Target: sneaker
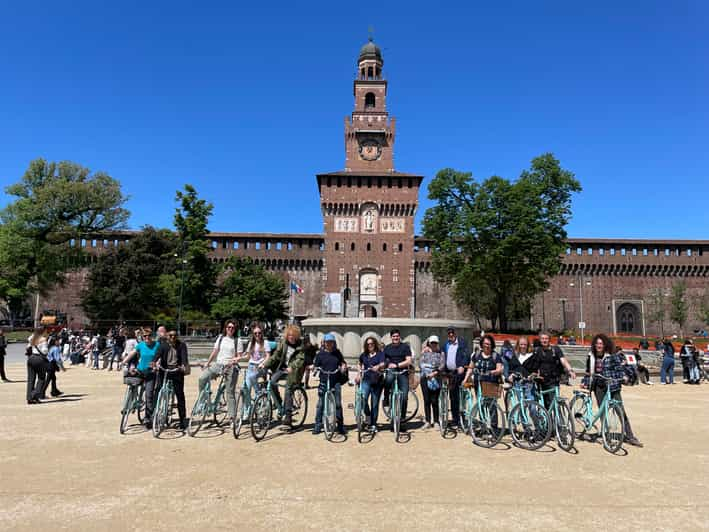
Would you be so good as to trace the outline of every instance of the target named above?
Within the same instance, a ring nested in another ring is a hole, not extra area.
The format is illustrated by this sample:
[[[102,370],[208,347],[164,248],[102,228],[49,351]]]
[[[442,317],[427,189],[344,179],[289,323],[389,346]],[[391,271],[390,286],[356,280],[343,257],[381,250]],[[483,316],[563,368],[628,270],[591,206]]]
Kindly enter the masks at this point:
[[[377,426],[375,425],[369,427],[369,431],[374,434],[376,434],[378,431]]]
[[[631,437],[633,438],[628,438],[624,441],[630,445],[632,445],[641,448],[645,446],[635,437]]]
[[[668,383],[664,382],[660,382],[660,385],[665,385]]]
[[[55,391],[57,392],[53,392],[50,394],[54,397],[58,397],[64,394],[64,392],[60,391]]]
[[[646,382],[646,385],[653,385],[654,383],[650,381]]]
[[[318,435],[321,434],[322,430],[322,427],[317,425],[315,425],[312,430],[312,434],[314,435]]]

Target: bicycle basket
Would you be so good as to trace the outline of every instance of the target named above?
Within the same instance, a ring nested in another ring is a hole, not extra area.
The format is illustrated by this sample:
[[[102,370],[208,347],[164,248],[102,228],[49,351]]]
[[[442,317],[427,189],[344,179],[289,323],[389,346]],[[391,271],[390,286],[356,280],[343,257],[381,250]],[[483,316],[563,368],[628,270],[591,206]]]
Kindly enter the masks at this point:
[[[481,384],[481,392],[483,397],[499,398],[501,394],[501,389],[500,384],[483,381]]]
[[[143,379],[141,377],[137,376],[125,376],[123,379],[125,385],[132,386],[136,386],[141,384]]]

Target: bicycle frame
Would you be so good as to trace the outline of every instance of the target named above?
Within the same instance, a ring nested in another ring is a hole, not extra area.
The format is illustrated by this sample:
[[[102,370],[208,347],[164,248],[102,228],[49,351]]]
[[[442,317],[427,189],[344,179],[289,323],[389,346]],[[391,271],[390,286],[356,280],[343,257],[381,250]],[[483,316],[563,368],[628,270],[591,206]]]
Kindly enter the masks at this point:
[[[586,430],[588,430],[595,427],[595,423],[607,415],[608,410],[611,405],[618,405],[622,407],[622,401],[619,401],[612,398],[609,384],[607,385],[604,397],[600,405],[596,414],[593,414],[593,404],[592,393],[590,389],[586,391],[574,391],[574,397],[582,397],[586,406],[586,413],[585,418],[582,419]]]

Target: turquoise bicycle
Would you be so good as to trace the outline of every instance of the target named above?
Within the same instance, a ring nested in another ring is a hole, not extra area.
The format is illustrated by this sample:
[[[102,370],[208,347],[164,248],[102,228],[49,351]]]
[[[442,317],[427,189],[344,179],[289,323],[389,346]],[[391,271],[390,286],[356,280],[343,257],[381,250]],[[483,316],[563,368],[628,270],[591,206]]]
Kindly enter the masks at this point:
[[[228,410],[226,396],[226,379],[227,373],[233,368],[229,366],[225,366],[220,373],[220,378],[216,393],[212,401],[211,380],[208,380],[200,391],[191,413],[188,428],[188,433],[192,438],[198,433],[208,415],[212,415],[214,422],[217,426],[221,426],[227,416]],[[238,371],[238,366],[233,370]]]
[[[172,423],[172,412],[174,407],[175,397],[175,392],[173,383],[171,379],[167,378],[168,374],[183,370],[180,367],[172,369],[157,368],[159,371],[164,373],[163,383],[160,389],[153,414],[153,419],[152,432],[154,437],[158,438],[163,431]]]
[[[242,386],[236,396],[235,410],[236,414],[233,420],[232,427],[233,435],[235,439],[238,439],[244,421],[250,420],[255,400],[256,394],[252,393],[250,389],[246,378],[244,378]],[[261,389],[265,386],[261,385],[259,389]]]
[[[604,447],[609,453],[616,454],[622,447],[625,435],[624,426],[624,412],[622,402],[612,398],[610,388],[612,383],[621,383],[621,380],[608,378],[597,374],[592,377],[606,381],[606,389],[604,397],[595,414],[593,408],[593,403],[590,385],[588,390],[574,391],[574,396],[571,402],[570,409],[575,428],[576,437],[582,440],[591,429],[596,430],[595,435],[588,434],[591,439],[598,437],[597,421],[601,422],[600,433]]]
[[[324,380],[326,381],[325,391],[323,395],[323,408],[322,417],[324,434],[327,441],[331,441],[336,431],[337,420],[336,417],[336,404],[335,391],[331,388],[329,376],[341,373],[340,368],[333,371],[326,371],[321,368],[316,367],[317,372],[328,377]]]
[[[565,399],[560,396],[559,391],[559,386],[557,385],[549,389],[544,390],[538,385],[538,400],[540,405],[544,408],[544,395],[552,395],[551,404],[547,410],[550,416],[557,443],[561,449],[568,452],[573,448],[575,440],[574,424],[570,409]]]
[[[438,402],[439,414],[439,428],[441,436],[445,437],[447,431],[448,425],[449,401],[449,383],[448,385],[449,378],[456,378],[448,373],[442,373],[440,393]],[[422,383],[421,386],[426,385],[426,383]]]
[[[497,383],[483,382],[480,378],[476,378],[476,400],[468,414],[470,421],[469,432],[474,443],[479,446],[487,448],[493,447],[500,442],[505,432],[505,415],[498,403],[498,399],[500,392],[500,387]],[[479,377],[489,375],[489,371],[481,373],[476,370],[473,373]]]
[[[398,443],[401,429],[403,402],[403,392],[399,390],[398,379],[399,375],[408,373],[408,369],[399,370],[391,369],[392,368],[386,370],[389,374],[394,375],[392,387],[390,392],[389,409],[389,417],[395,436],[395,441]]]
[[[266,384],[258,392],[252,404],[250,423],[250,429],[254,440],[259,441],[264,439],[271,427],[273,418],[273,411],[277,408],[277,415],[279,419],[285,416],[285,401],[279,402],[272,389],[271,379],[267,378]],[[291,392],[292,408],[291,414],[292,422],[291,428],[296,429],[301,428],[306,418],[308,407],[308,401],[307,394],[302,384],[298,384]]]
[[[124,381],[127,385],[127,387],[121,412],[120,433],[124,434],[127,428],[129,416],[134,413],[137,414],[138,421],[141,425],[144,419],[145,409],[144,385],[142,376],[138,374],[126,374]]]
[[[459,387],[459,426],[464,433],[468,433],[470,429],[470,418],[469,414],[472,410],[475,403],[472,391],[472,389],[465,387],[462,382]]]
[[[551,420],[549,413],[533,399],[529,399],[526,386],[533,386],[534,376],[524,377],[518,373],[513,373],[513,386],[507,393],[507,424],[514,443],[519,447],[529,450],[538,450],[550,439],[552,427]]]
[[[373,434],[377,427],[367,426],[365,418],[368,409],[365,400],[364,395],[361,389],[365,373],[371,371],[376,373],[380,373],[378,370],[371,368],[364,370],[360,370],[359,375],[359,381],[356,385],[355,392],[355,399],[354,408],[357,427],[358,438],[358,442],[361,443],[365,440],[364,436],[366,433]]]

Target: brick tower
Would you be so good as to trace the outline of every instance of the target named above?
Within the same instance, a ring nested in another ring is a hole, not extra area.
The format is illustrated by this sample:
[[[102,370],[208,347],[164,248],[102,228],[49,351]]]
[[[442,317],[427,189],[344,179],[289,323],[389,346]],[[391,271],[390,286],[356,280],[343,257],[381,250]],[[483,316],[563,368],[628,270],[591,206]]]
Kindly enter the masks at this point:
[[[345,119],[345,170],[317,175],[324,225],[323,316],[366,317],[412,317],[414,305],[414,220],[422,176],[394,171],[393,152],[395,136],[395,121],[386,110],[387,83],[382,74],[383,61],[381,50],[370,39],[360,51],[354,89],[355,105],[351,116]]]

